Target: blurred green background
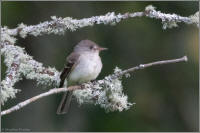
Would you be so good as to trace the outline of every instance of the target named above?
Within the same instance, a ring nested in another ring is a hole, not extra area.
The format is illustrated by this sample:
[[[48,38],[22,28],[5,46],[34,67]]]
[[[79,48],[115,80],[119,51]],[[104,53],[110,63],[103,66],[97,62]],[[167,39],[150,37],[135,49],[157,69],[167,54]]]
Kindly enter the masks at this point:
[[[56,115],[56,111],[61,95],[53,95],[42,99],[29,105],[22,109],[2,117],[2,130],[6,129],[34,131],[198,131],[199,119],[199,112],[198,59],[198,44],[199,40],[198,35],[198,28],[193,25],[179,24],[178,28],[163,30],[161,21],[144,17],[139,18],[129,19],[120,22],[117,26],[104,25],[96,25],[92,27],[86,27],[73,32],[68,31],[63,35],[45,35],[37,37],[29,36],[24,39],[18,38],[16,45],[23,47],[36,60],[43,63],[47,66],[55,67],[59,72],[63,68],[66,56],[71,52],[73,48],[80,40],[89,39],[97,43],[101,46],[109,48],[109,50],[101,54],[104,66],[98,80],[113,72],[113,69],[117,66],[123,69],[129,68],[144,63],[160,60],[178,58],[187,55],[189,60],[187,63],[179,63],[153,67],[138,71],[129,78],[123,80],[124,91],[128,96],[129,102],[137,102],[128,111],[107,113],[98,106],[90,105],[78,105],[75,99],[72,101],[70,112],[65,115]],[[184,16],[188,16],[198,11],[198,2],[191,2],[2,2],[2,14],[1,18],[2,26],[7,26],[10,28],[14,28],[22,22],[28,25],[33,25],[50,19],[50,16],[66,17],[68,16],[79,19],[98,15],[102,15],[112,11],[120,13],[143,11],[146,6],[151,4],[163,12],[168,13],[175,13]],[[15,85],[15,87],[23,90],[17,94],[17,98],[8,101],[2,108],[2,110],[6,109],[14,105],[31,97],[46,91],[51,88],[36,86],[36,81],[33,81],[24,79]],[[6,67],[2,62],[2,79],[4,78]]]

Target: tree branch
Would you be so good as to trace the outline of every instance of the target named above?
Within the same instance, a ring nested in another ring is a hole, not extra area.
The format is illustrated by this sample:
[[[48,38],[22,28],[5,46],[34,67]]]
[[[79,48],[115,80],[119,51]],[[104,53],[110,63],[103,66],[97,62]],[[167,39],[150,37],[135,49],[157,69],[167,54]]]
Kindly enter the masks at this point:
[[[162,61],[158,61],[146,64],[140,64],[140,65],[123,71],[122,72],[121,76],[122,75],[123,75],[127,73],[133,72],[137,70],[143,69],[149,67],[157,65],[161,65],[174,63],[181,62],[187,62],[188,58],[187,60],[187,56],[184,56],[184,57],[176,59],[166,60]]]
[[[101,101],[101,99],[99,100],[101,93],[103,93],[105,89],[103,90],[101,87],[102,91],[100,94],[98,89],[95,89],[95,87],[98,83],[98,87],[100,84],[104,84],[100,86],[106,86],[105,85],[105,82],[102,82],[102,80],[100,80],[99,81],[86,83],[80,86],[71,86],[67,88],[56,88],[52,89],[47,92],[40,94],[22,102],[14,106],[9,109],[2,111],[1,114],[2,116],[13,112],[18,110],[33,102],[42,98],[48,96],[55,94],[57,94],[63,92],[70,91],[74,90],[73,91],[81,89],[80,91],[82,91],[84,89],[90,89],[93,91],[92,94],[92,98],[89,99],[91,100],[90,102],[98,101],[98,100]],[[122,71],[118,69],[114,74],[110,75],[111,78],[109,80],[115,80],[115,79],[120,78],[124,75],[128,73],[131,73],[141,69],[147,68],[152,66],[168,64],[182,62],[187,62],[187,58],[185,55],[184,57],[176,59],[159,61],[154,62],[145,64],[141,64],[135,67]],[[79,99],[80,97],[84,99],[83,96],[84,96],[88,98],[88,96],[84,95],[78,97]],[[102,79],[107,81],[109,76],[106,77],[108,78]],[[118,106],[121,106],[119,105],[123,103],[118,103],[117,107]],[[127,105],[128,103],[131,107],[131,104],[126,102]],[[111,100],[113,103],[112,99],[109,99],[111,103]],[[120,92],[114,92],[117,93],[122,93]],[[106,96],[109,98],[110,98],[110,96]],[[128,108],[129,108],[129,106],[125,106]],[[99,93],[95,93],[95,91],[97,92]],[[79,100],[80,103],[80,98]],[[109,102],[108,99],[107,101]],[[118,100],[117,102],[119,102]],[[100,102],[96,102],[98,103]],[[126,109],[125,107],[124,109]],[[121,111],[120,109],[119,111]],[[99,95],[96,95],[97,94]]]
[[[1,116],[5,115],[18,110],[33,102],[42,98],[53,94],[57,94],[62,92],[71,91],[77,89],[81,89],[81,87],[79,86],[71,86],[67,88],[56,88],[52,89],[47,92],[43,93],[33,97],[18,104],[12,107],[11,108],[1,112]]]
[[[4,104],[5,100],[6,102],[8,98],[14,98],[15,96],[15,92],[16,94],[19,90],[13,88],[14,84],[21,80],[23,76],[27,78],[28,79],[36,80],[38,84],[51,86],[50,85],[56,86],[59,84],[60,80],[59,75],[61,74],[54,68],[45,68],[42,63],[36,61],[30,56],[25,52],[23,48],[10,44],[11,43],[7,41],[1,43],[1,54],[5,56],[4,61],[7,67],[6,76],[6,78],[2,81],[0,85],[1,89],[1,104]]]
[[[115,12],[110,12],[104,15],[100,16],[94,16],[89,18],[85,18],[78,20],[79,19],[74,19],[70,17],[63,18],[54,16],[50,17],[53,19],[50,21],[46,21],[42,23],[35,25],[28,26],[23,24],[20,24],[17,28],[13,29],[7,29],[7,27],[2,28],[2,34],[6,33],[11,36],[15,36],[19,35],[24,38],[28,35],[39,36],[39,35],[55,33],[53,34],[63,34],[67,30],[74,31],[81,28],[88,26],[92,26],[95,24],[108,24],[113,25],[120,22],[122,20],[130,18],[141,17],[145,16],[151,18],[159,19],[162,20],[163,25],[163,29],[177,27],[177,23],[184,22],[182,23],[190,24],[194,24],[199,25],[199,17],[198,12],[194,15],[188,16],[190,17],[185,17],[175,14],[168,14],[157,11],[155,9],[152,5],[148,5],[143,12],[139,12],[120,14],[115,15]]]

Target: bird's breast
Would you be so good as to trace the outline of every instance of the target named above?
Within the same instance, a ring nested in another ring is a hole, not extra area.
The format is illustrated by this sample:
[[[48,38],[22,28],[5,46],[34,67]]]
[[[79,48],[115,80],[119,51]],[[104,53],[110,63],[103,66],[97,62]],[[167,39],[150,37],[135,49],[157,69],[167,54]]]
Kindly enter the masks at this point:
[[[99,55],[95,55],[94,57],[94,55],[84,54],[79,57],[78,63],[72,71],[69,76],[68,80],[72,83],[77,84],[78,82],[78,84],[90,81],[96,79],[100,72],[102,67],[102,63],[100,58]]]

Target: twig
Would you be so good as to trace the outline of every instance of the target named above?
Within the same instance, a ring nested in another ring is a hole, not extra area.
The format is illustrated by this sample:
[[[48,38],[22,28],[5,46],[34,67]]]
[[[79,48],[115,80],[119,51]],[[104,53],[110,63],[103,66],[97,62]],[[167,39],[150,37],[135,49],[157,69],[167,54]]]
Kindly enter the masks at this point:
[[[71,86],[67,88],[56,88],[52,89],[47,92],[43,93],[33,97],[18,104],[14,106],[9,109],[5,110],[1,112],[1,116],[5,115],[18,110],[33,102],[42,98],[53,94],[57,94],[62,92],[75,90],[77,89],[81,89],[81,87],[79,86]]]
[[[181,62],[187,62],[188,58],[187,60],[187,56],[184,56],[184,57],[176,59],[166,60],[162,61],[158,61],[146,64],[140,64],[140,65],[123,71],[122,72],[121,76],[122,75],[123,75],[127,73],[133,72],[137,70],[143,69],[149,67],[157,65],[161,65],[174,63]]]
[[[2,111],[1,114],[2,116],[18,110],[31,103],[42,98],[50,95],[59,93],[67,91],[82,89],[86,89],[86,87],[82,86],[71,86],[67,88],[56,88],[52,89],[47,92],[40,94],[22,102],[14,106],[9,109]],[[125,70],[120,73],[118,73],[111,75],[112,77],[117,78],[122,76],[128,73],[134,72],[134,71],[142,69],[153,66],[160,65],[175,63],[182,62],[187,62],[187,56],[184,56],[184,57],[176,59],[168,60],[158,61],[150,63],[145,64],[141,64],[138,66]]]

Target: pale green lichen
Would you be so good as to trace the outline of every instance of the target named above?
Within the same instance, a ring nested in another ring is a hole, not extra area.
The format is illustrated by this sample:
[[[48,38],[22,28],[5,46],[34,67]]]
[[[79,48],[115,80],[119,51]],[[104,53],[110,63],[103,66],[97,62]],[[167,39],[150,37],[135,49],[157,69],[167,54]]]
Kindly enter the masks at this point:
[[[20,90],[18,89],[13,88],[11,85],[5,83],[5,80],[3,80],[2,82],[1,80],[1,84],[0,89],[1,87],[0,92],[1,99],[1,103],[3,106],[5,102],[10,98],[15,98],[16,97],[16,93],[20,92]]]
[[[147,5],[149,6],[146,6],[145,11],[152,11],[156,9],[157,8],[151,5]]]
[[[14,44],[16,42],[16,38],[13,37],[9,35],[8,30],[9,29],[5,26],[6,27],[2,28],[1,33],[1,44],[2,42],[6,42],[6,41],[10,43],[10,44]]]
[[[18,25],[18,29],[21,31],[19,33],[22,38],[25,38],[27,36],[28,32],[26,30],[22,30],[26,27],[28,26],[22,23]]]
[[[188,17],[183,17],[179,15],[172,13],[174,14],[169,14],[163,13],[159,11],[156,11],[154,6],[150,5],[146,7],[145,10],[144,14],[149,17],[152,18],[161,19],[162,21],[163,26],[162,27],[164,30],[168,28],[171,28],[178,27],[178,24],[177,23],[183,22],[187,24],[195,24],[199,25],[199,16],[198,12],[194,15],[192,15]]]
[[[171,28],[169,29],[176,27],[178,27],[177,22],[173,21],[163,21],[162,24],[163,22],[163,27],[162,27],[164,30],[168,28]]]
[[[18,46],[10,45],[4,45],[4,46],[1,50],[2,55],[4,55],[5,56],[4,61],[7,67],[7,72],[6,70],[7,76],[1,83],[1,104],[4,104],[8,99],[9,98],[13,98],[15,97],[15,93],[19,92],[18,90],[14,88],[15,83],[21,80],[22,75],[23,76],[27,79],[32,79],[37,81],[37,84],[48,86],[58,86],[60,79],[59,77],[60,73],[54,68],[47,68],[43,67],[42,63],[40,63],[34,60],[33,59],[32,57],[25,53],[24,49]]]
[[[193,15],[189,16],[189,17],[193,23],[194,23],[198,26],[196,27],[199,27],[199,11],[197,12]]]
[[[120,78],[113,78],[112,74],[108,76],[106,76],[103,80],[99,80],[93,83],[90,82],[84,85],[88,89],[81,90],[77,90],[73,92],[73,94],[76,98],[79,104],[87,103],[91,104],[98,105],[106,110],[106,112],[121,111],[129,109],[132,105],[134,103],[129,103],[128,101],[128,97],[123,93],[123,89],[122,82]],[[121,72],[121,68],[120,70],[117,66],[114,73],[117,74]]]
[[[55,34],[62,35],[64,34],[66,30],[75,31],[80,28],[82,28],[88,26],[92,26],[95,24],[107,24],[114,25],[119,22],[120,22],[124,15],[119,14],[117,15],[116,16],[114,12],[110,12],[106,14],[101,16],[94,16],[90,18],[85,18],[78,20],[79,19],[74,19],[70,17],[60,18],[62,17],[51,16],[52,21],[46,21],[37,25],[33,25],[27,26],[24,24],[23,23],[18,26],[19,34],[22,38],[24,38],[29,34],[34,36],[38,36],[44,34],[49,34],[53,33]]]

